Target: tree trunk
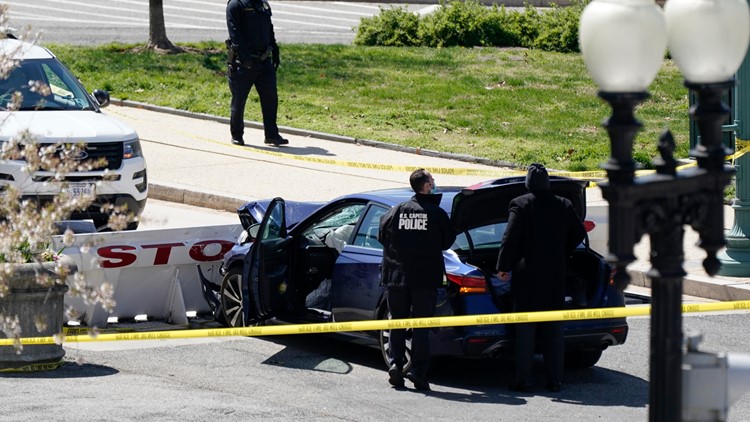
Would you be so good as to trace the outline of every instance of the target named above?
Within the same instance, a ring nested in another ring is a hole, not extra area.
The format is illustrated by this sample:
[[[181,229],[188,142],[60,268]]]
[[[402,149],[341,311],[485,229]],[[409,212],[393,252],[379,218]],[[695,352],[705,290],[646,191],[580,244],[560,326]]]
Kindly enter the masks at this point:
[[[149,49],[171,53],[178,53],[182,51],[182,49],[174,45],[167,37],[163,10],[163,0],[149,0],[149,39],[147,47]]]

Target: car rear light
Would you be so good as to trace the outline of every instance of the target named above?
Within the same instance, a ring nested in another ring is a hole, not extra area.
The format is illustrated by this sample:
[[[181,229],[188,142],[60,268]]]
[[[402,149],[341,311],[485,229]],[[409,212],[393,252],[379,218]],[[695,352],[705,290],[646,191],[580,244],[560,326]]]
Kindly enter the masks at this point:
[[[484,277],[478,276],[468,276],[452,274],[447,274],[447,279],[459,287],[459,294],[478,294],[487,293],[487,283]]]
[[[596,223],[590,220],[585,220],[584,223],[584,225],[586,232],[590,232],[596,227]]]
[[[625,327],[618,327],[620,328],[615,328],[611,330],[611,332],[613,335],[625,333],[627,332],[627,328]]]

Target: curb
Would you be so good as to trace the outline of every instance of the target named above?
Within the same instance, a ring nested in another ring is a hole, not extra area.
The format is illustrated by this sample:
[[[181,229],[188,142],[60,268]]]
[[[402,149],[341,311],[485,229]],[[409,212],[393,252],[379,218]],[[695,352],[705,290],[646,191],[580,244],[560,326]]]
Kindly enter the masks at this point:
[[[693,296],[708,299],[719,301],[733,301],[750,300],[750,284],[746,282],[744,278],[739,278],[738,281],[734,281],[701,275],[687,274],[683,279],[683,295]],[[651,289],[652,281],[648,275],[648,269],[636,268],[629,268],[628,273],[631,278],[630,285]]]
[[[248,198],[239,198],[230,194],[224,194],[213,192],[200,191],[193,187],[157,182],[158,183],[149,183],[149,198],[159,200],[199,207],[235,213],[239,207],[252,200]]]
[[[508,162],[494,160],[462,154],[456,154],[403,146],[372,140],[356,138],[283,126],[279,126],[280,132],[297,136],[310,137],[326,140],[374,147],[436,158],[441,158],[470,163],[499,167],[505,167],[518,168],[516,164]],[[127,100],[112,99],[111,103],[120,106],[138,108],[168,114],[172,114],[196,119],[207,120],[229,125],[229,118],[203,113],[197,113],[163,106],[159,106]],[[263,130],[263,125],[259,122],[245,120],[245,127]]]

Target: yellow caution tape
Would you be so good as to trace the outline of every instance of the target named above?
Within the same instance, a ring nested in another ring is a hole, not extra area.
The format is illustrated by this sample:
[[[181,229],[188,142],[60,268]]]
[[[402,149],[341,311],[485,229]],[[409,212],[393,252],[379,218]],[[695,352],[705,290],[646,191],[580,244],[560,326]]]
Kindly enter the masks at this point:
[[[160,340],[234,336],[254,336],[365,331],[372,331],[415,328],[429,328],[478,325],[501,324],[619,318],[650,315],[651,306],[634,306],[632,307],[602,308],[519,313],[474,315],[407,319],[358,321],[337,323],[326,323],[206,329],[161,331],[122,333],[110,333],[94,335],[77,335],[64,337],[65,342],[73,343],[132,340]],[[684,313],[725,311],[750,310],[750,301],[734,301],[699,304],[688,304],[681,306]],[[55,338],[51,337],[20,338],[21,344],[55,344]],[[13,339],[0,339],[0,346],[9,346],[13,344]]]
[[[733,162],[737,159],[746,154],[750,148],[750,141],[741,140],[737,139],[735,142],[736,148],[738,150],[734,155],[733,153],[730,157]]]
[[[13,368],[8,368],[0,369],[0,372],[29,372],[48,371],[56,369],[63,364],[63,360],[55,362],[43,363],[37,363],[26,365],[21,367]]]
[[[109,328],[101,329],[97,327],[64,327],[63,332],[66,336],[71,335],[77,335],[86,334],[95,336],[100,333],[123,332],[131,332],[136,331],[135,328]]]
[[[735,145],[736,149],[744,149],[750,146],[750,140],[735,139]]]

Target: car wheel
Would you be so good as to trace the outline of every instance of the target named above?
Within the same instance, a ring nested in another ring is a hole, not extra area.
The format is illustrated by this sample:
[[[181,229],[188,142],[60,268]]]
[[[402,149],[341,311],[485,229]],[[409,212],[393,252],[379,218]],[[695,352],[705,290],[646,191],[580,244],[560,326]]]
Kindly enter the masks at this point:
[[[567,368],[580,369],[593,367],[598,362],[602,355],[602,350],[576,350],[578,351],[567,352],[565,355],[565,365]]]
[[[383,330],[379,332],[379,346],[387,368],[389,366],[389,353],[391,333],[389,330]],[[412,330],[407,328],[406,335],[406,347],[405,356],[406,360],[403,371],[407,373],[410,368],[412,363],[411,357],[412,337]],[[384,303],[384,308],[381,319],[392,319],[391,313],[386,300]]]
[[[222,281],[220,293],[220,299],[222,310],[224,316],[225,324],[230,327],[242,327],[246,326],[243,309],[242,277],[242,266],[236,267],[230,269],[224,277]]]

